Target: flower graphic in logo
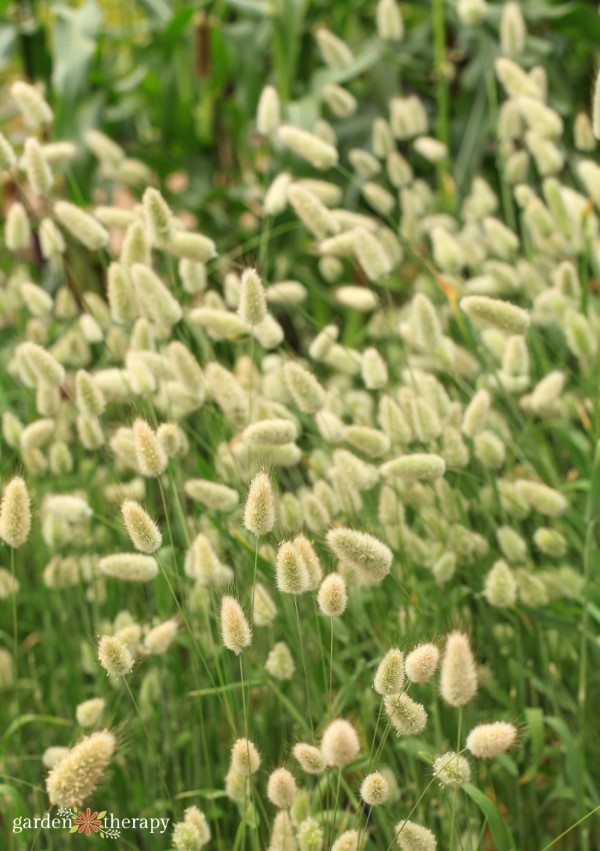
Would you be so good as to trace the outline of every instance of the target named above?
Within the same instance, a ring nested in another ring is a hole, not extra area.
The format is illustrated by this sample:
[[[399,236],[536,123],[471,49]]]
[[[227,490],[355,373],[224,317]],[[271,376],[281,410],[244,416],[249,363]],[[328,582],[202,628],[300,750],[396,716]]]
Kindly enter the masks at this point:
[[[90,836],[90,832],[99,833],[103,825],[102,820],[106,814],[106,810],[100,813],[96,811],[92,813],[91,809],[88,807],[85,812],[78,811],[76,818],[73,819],[73,824],[70,833],[85,833],[86,836]]]

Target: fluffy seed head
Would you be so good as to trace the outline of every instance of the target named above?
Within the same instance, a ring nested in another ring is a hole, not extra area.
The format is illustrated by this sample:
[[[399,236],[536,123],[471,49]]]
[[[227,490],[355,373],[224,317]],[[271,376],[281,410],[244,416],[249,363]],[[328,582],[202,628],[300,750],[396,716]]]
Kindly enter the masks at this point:
[[[3,134],[0,132],[0,169],[7,171],[13,169],[16,164],[17,159],[13,147]]]
[[[326,616],[331,617],[341,616],[347,607],[347,596],[346,583],[343,577],[337,573],[330,573],[323,581],[319,589],[317,599],[320,611]]]
[[[517,582],[508,564],[502,560],[497,560],[485,578],[483,593],[490,605],[497,607],[510,607],[515,604],[517,596]]]
[[[379,664],[374,677],[374,688],[377,693],[383,696],[399,694],[402,690],[404,683],[405,676],[404,667],[404,654],[397,648],[392,648],[385,655]]]
[[[165,653],[171,645],[177,635],[178,629],[178,625],[175,620],[170,619],[152,628],[146,635],[144,639],[144,649],[146,653],[159,655]]]
[[[400,456],[381,465],[380,470],[383,477],[387,479],[400,478],[408,480],[431,480],[436,479],[444,475],[446,467],[444,459],[438,455],[430,453],[412,453],[414,454]]]
[[[515,743],[517,736],[517,729],[512,723],[498,721],[490,724],[481,724],[472,729],[467,738],[466,746],[475,757],[483,759],[489,759],[510,749]]]
[[[26,249],[30,245],[31,237],[31,230],[27,213],[23,205],[19,202],[15,202],[11,206],[6,217],[5,231],[4,231],[6,246],[12,251],[20,251]],[[26,301],[30,303],[32,291],[29,289],[29,297],[26,297]],[[35,315],[42,315],[49,311],[46,309]],[[41,291],[48,299],[49,297],[42,289]],[[53,304],[50,299],[50,306]]]
[[[54,204],[54,213],[60,223],[70,232],[72,236],[92,251],[98,250],[108,243],[109,235],[107,230],[91,216],[84,212],[78,207],[68,202],[59,201]]]
[[[500,34],[501,48],[503,53],[508,56],[518,56],[523,52],[527,35],[526,25],[523,16],[519,3],[515,2],[507,2],[503,7],[500,25]]]
[[[265,473],[259,473],[252,479],[244,511],[244,525],[247,530],[258,537],[268,534],[274,528],[276,517],[275,498],[270,477]]]
[[[65,375],[64,367],[47,351],[41,346],[32,342],[25,342],[20,345],[18,349],[19,354],[23,357],[35,376],[38,382],[45,382],[50,385],[56,387],[60,387],[64,381]]]
[[[12,84],[10,91],[11,95],[16,102],[26,124],[33,129],[37,129],[43,127],[52,123],[54,117],[52,110],[46,101],[36,88],[29,84],[23,81],[17,81]]]
[[[314,192],[302,185],[295,183],[288,188],[287,198],[299,218],[318,240],[322,240],[331,235],[339,232],[340,226],[335,217]]]
[[[306,817],[300,824],[297,829],[297,837],[300,851],[322,851],[324,840],[324,831],[315,818],[311,817]]]
[[[395,694],[384,696],[384,706],[391,723],[396,730],[399,736],[404,736],[417,735],[422,732],[426,725],[427,721],[427,713],[423,705],[414,701],[405,693]]]
[[[314,414],[322,408],[325,400],[325,392],[315,377],[304,367],[299,363],[289,362],[284,365],[284,377],[287,388],[293,398],[296,405],[303,413]]]
[[[133,668],[134,662],[133,656],[126,644],[115,636],[105,635],[101,637],[98,647],[98,658],[102,667],[106,670],[108,675],[112,677],[120,677],[129,674]]]
[[[252,632],[246,617],[240,605],[234,597],[227,595],[222,598],[220,620],[222,640],[225,647],[233,652],[237,655],[241,653],[243,649],[251,644],[252,636]]]
[[[25,543],[29,535],[31,527],[31,513],[29,493],[24,480],[16,475],[5,487],[0,505],[0,538],[11,547],[18,548]]]
[[[281,809],[289,809],[292,805],[297,793],[297,785],[294,777],[288,769],[282,767],[275,770],[269,775],[267,787],[267,796],[271,802],[277,807]]]
[[[518,480],[515,484],[517,493],[527,504],[531,509],[537,511],[542,514],[554,518],[560,516],[567,509],[567,501],[561,493],[552,488],[539,482],[524,480]]]
[[[141,419],[137,419],[133,425],[133,438],[137,463],[140,471],[145,477],[156,477],[162,474],[166,468],[168,459],[157,438],[156,434],[147,422]]]
[[[277,129],[280,119],[280,104],[279,97],[275,88],[271,85],[267,85],[263,89],[260,96],[257,111],[256,122],[258,132],[264,135],[270,135]]]
[[[55,764],[48,775],[46,785],[51,804],[60,807],[69,807],[80,806],[90,797],[103,774],[114,752],[116,745],[116,737],[107,730],[91,734],[83,739]]]
[[[144,311],[146,316],[159,326],[176,324],[182,318],[182,310],[180,305],[160,279],[148,266],[138,263],[134,263],[130,270],[137,301]]]
[[[321,741],[321,750],[326,761],[327,765],[342,768],[354,760],[360,751],[360,743],[355,729],[349,722],[343,719],[336,719],[330,723],[324,732]]]
[[[291,680],[295,671],[295,664],[288,646],[283,642],[277,642],[269,653],[265,664],[265,668],[270,675],[276,679],[283,681]],[[256,600],[255,602],[255,623],[256,621]]]
[[[266,300],[264,288],[260,277],[255,269],[249,268],[244,270],[241,279],[240,296],[238,309],[238,313],[243,322],[251,326],[258,325],[265,318],[267,311]]]
[[[525,333],[530,323],[529,314],[524,310],[506,301],[486,296],[473,295],[463,297],[460,301],[460,308],[470,317],[512,334],[521,335]]]
[[[103,557],[97,565],[101,574],[124,581],[145,582],[152,581],[157,575],[159,571],[158,563],[153,557],[136,553],[120,553]]]
[[[148,554],[155,552],[160,546],[162,542],[162,536],[157,526],[148,514],[139,503],[133,500],[128,499],[123,502],[121,509],[123,520],[130,538],[134,546],[138,551]]]
[[[354,60],[353,54],[348,46],[339,38],[324,27],[320,27],[316,32],[315,37],[319,50],[324,61],[329,67],[335,70],[341,70],[349,66]]]
[[[455,752],[449,752],[437,757],[433,764],[433,772],[436,779],[444,786],[460,786],[470,782],[471,774],[469,762],[465,757]]]
[[[298,435],[298,430],[294,422],[288,419],[274,418],[270,418],[253,423],[246,428],[243,433],[243,440],[250,445],[283,445],[295,441]]]
[[[298,156],[306,160],[317,169],[326,170],[336,165],[338,161],[338,154],[336,148],[313,134],[290,125],[281,125],[276,133],[281,141]]]
[[[298,762],[305,773],[313,774],[320,774],[326,767],[325,759],[323,753],[315,746],[304,743],[299,743],[294,746],[293,753],[294,757]]]
[[[349,830],[341,834],[331,847],[331,851],[358,851],[359,832],[355,830]]]
[[[453,631],[447,637],[446,645],[441,665],[440,689],[443,699],[452,706],[457,707],[463,706],[475,696],[478,686],[478,680],[475,660],[470,645],[468,637],[460,631]]]
[[[404,30],[404,24],[400,10],[395,0],[378,0],[376,11],[376,17],[377,31],[380,38],[384,41],[389,41],[396,42],[403,38]]]
[[[239,495],[234,489],[219,483],[201,479],[191,479],[184,483],[184,492],[192,499],[199,502],[211,510],[227,512],[228,513],[234,510],[238,504],[239,500]]]
[[[310,576],[306,565],[299,551],[291,540],[283,543],[278,547],[276,562],[276,581],[277,587],[281,592],[296,595],[304,593],[310,586]]]
[[[370,806],[376,806],[384,804],[387,801],[389,792],[387,781],[383,775],[378,772],[374,772],[365,777],[361,785],[360,794],[363,800]]]
[[[341,527],[329,530],[326,537],[327,544],[334,554],[342,561],[349,562],[356,570],[363,571],[375,580],[381,581],[390,571],[393,557],[391,550],[374,536],[348,528]]]
[[[407,820],[398,823],[395,827],[395,832],[396,842],[402,851],[436,851],[437,845],[437,841],[434,834],[427,828]]]
[[[174,231],[173,224],[173,217],[170,208],[159,191],[149,186],[145,191],[142,200],[145,220],[152,241],[156,246],[169,241],[173,235]]]
[[[31,137],[25,140],[24,151],[24,156],[27,179],[33,192],[37,195],[43,197],[48,196],[53,184],[53,176],[42,149],[36,138]]]
[[[231,769],[244,777],[248,777],[258,771],[261,761],[259,753],[255,745],[251,740],[244,738],[240,738],[234,743],[231,753]]]
[[[104,710],[106,701],[102,698],[93,698],[79,704],[76,709],[76,719],[78,724],[83,727],[93,727],[98,721]]]

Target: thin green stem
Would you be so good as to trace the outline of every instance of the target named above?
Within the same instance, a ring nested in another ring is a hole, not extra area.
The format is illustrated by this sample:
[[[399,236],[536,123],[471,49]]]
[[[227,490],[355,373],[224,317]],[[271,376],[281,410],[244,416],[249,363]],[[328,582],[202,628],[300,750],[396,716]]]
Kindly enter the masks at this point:
[[[299,642],[301,657],[303,666],[307,703],[307,709],[312,737],[314,742],[314,730],[312,714],[309,682],[302,634],[297,602],[297,598],[294,594],[294,604]]]

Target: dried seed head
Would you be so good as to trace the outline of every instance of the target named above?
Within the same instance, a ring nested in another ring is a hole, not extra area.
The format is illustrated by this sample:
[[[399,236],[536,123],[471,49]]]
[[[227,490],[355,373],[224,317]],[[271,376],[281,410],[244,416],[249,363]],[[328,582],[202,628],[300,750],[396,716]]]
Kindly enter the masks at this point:
[[[144,649],[147,654],[153,654],[160,655],[165,653],[169,648],[177,635],[178,629],[178,623],[174,620],[170,619],[161,623],[149,630],[144,639]]]
[[[231,753],[231,769],[244,777],[248,777],[257,772],[260,766],[261,759],[258,750],[251,740],[244,738],[240,738],[234,743]]]
[[[339,38],[324,27],[320,27],[315,34],[316,41],[322,57],[325,63],[331,68],[335,70],[341,70],[351,65],[354,60],[353,55],[348,46]]]
[[[337,573],[330,573],[323,581],[319,589],[317,599],[320,611],[326,616],[331,617],[336,617],[342,615],[346,608],[347,604],[347,596],[346,583],[343,577]]]
[[[5,229],[4,233],[6,245],[11,251],[21,251],[27,249],[31,242],[31,230],[27,213],[23,205],[19,202],[14,202],[10,207],[6,218]],[[34,315],[42,315],[47,312],[52,305],[51,298],[49,308],[40,312],[34,312]],[[31,294],[31,290],[29,290],[29,295],[25,301],[29,301]],[[48,298],[50,297],[42,290],[39,290]]]
[[[138,317],[138,310],[135,292],[125,266],[119,263],[112,262],[108,268],[107,279],[107,294],[111,317],[115,323],[125,324],[132,321]]]
[[[190,498],[201,503],[206,507],[212,510],[230,513],[235,509],[239,501],[239,495],[235,490],[225,485],[207,480],[199,479],[191,479],[184,483],[184,491]]]
[[[383,696],[399,694],[403,688],[405,676],[404,667],[404,655],[400,649],[396,648],[392,648],[385,655],[379,664],[374,677],[374,688],[377,693]]]
[[[123,502],[121,509],[123,520],[130,538],[134,546],[138,551],[148,554],[155,552],[160,546],[162,542],[162,536],[156,524],[138,502],[128,499]]]
[[[32,190],[36,195],[43,197],[48,196],[53,184],[53,178],[52,173],[37,139],[31,137],[25,140],[24,153],[24,162],[26,171],[27,179]]]
[[[160,279],[148,266],[135,262],[130,269],[137,301],[147,317],[154,322],[157,326],[174,325],[182,318],[182,310],[180,305]]]
[[[446,467],[444,459],[438,455],[429,453],[414,453],[410,455],[400,456],[381,465],[380,470],[382,476],[387,479],[401,478],[410,481],[436,479],[444,475]]]
[[[517,596],[517,582],[508,564],[502,560],[497,560],[485,578],[483,593],[490,605],[497,607],[511,607],[515,604]]]
[[[255,626],[266,626],[271,624],[274,620],[277,614],[277,607],[265,587],[260,583],[256,583],[253,618]]]
[[[261,420],[248,426],[244,431],[242,435],[245,443],[258,446],[266,444],[275,445],[283,445],[295,441],[298,436],[298,430],[294,422],[288,419],[274,418]]]
[[[240,297],[239,302],[238,313],[243,322],[251,326],[257,325],[262,322],[267,313],[265,291],[260,277],[255,269],[249,268],[244,270],[241,279]]]
[[[310,540],[301,534],[294,538],[293,544],[300,555],[306,566],[309,577],[309,586],[307,590],[313,590],[319,587],[323,576],[323,572],[319,558]]]
[[[506,301],[485,296],[472,295],[463,297],[460,301],[460,308],[470,317],[512,334],[524,334],[530,323],[529,314],[524,310]]]
[[[299,743],[294,746],[293,753],[294,757],[298,762],[305,773],[313,774],[320,774],[326,767],[325,759],[322,752],[315,746],[304,743]]]
[[[270,477],[265,473],[259,473],[252,479],[244,511],[244,525],[247,530],[258,537],[268,534],[274,528],[276,516],[275,498]]]
[[[355,728],[347,721],[343,719],[336,719],[330,723],[324,732],[321,741],[321,749],[327,765],[342,768],[352,762],[357,756],[360,750],[360,744]]]
[[[362,359],[362,375],[365,386],[369,389],[379,389],[385,386],[388,380],[388,376],[387,365],[379,353],[376,348],[368,348],[363,352]]]
[[[76,719],[78,724],[83,727],[93,727],[99,720],[105,708],[106,702],[103,698],[93,698],[79,704],[76,709]]]
[[[390,441],[388,436],[383,432],[367,426],[355,425],[343,427],[342,434],[343,439],[355,449],[370,458],[378,458],[387,453],[390,448]]]
[[[31,342],[25,342],[20,345],[17,350],[33,373],[38,382],[45,382],[50,385],[56,387],[60,387],[64,381],[65,375],[64,367],[47,351],[43,347]]]
[[[307,817],[299,824],[296,834],[300,851],[322,851],[324,842],[324,831],[315,818],[311,817]]]
[[[294,183],[288,188],[287,197],[297,215],[311,233],[319,240],[323,240],[330,235],[338,233],[340,229],[339,223],[331,212],[313,191],[298,183]]]
[[[376,806],[384,804],[388,799],[389,790],[387,781],[383,775],[378,772],[374,772],[365,777],[360,788],[360,794],[363,800],[370,806]]]
[[[202,834],[196,825],[190,822],[183,821],[175,823],[172,834],[171,840],[173,848],[177,851],[199,851],[206,844],[202,839]]]
[[[295,664],[288,646],[283,642],[277,642],[269,653],[265,664],[265,668],[270,675],[276,679],[283,681],[291,680],[295,671]],[[255,623],[256,621],[256,599],[255,601]]]
[[[503,8],[500,25],[500,35],[501,49],[504,54],[508,56],[518,56],[523,52],[527,35],[526,25],[523,16],[519,3],[515,2],[506,2]]]
[[[348,528],[342,527],[328,531],[326,538],[327,544],[334,554],[342,561],[347,562],[360,572],[365,572],[368,576],[377,581],[381,581],[390,571],[393,557],[390,549],[374,536]]]
[[[352,829],[345,832],[338,837],[333,844],[330,851],[358,851],[359,833],[358,831]]]
[[[401,12],[395,0],[378,0],[376,11],[376,18],[377,30],[379,37],[384,41],[391,41],[396,42],[402,39],[404,32],[404,25]]]
[[[220,619],[222,640],[225,647],[233,652],[237,655],[241,653],[243,649],[251,644],[252,638],[252,632],[245,615],[239,603],[231,596],[227,595],[222,598]]]
[[[104,410],[106,402],[103,392],[96,384],[92,375],[84,370],[79,370],[76,375],[75,385],[76,393],[76,403],[80,413],[92,416],[99,416]]]
[[[133,439],[137,464],[142,475],[149,477],[156,477],[162,474],[167,466],[168,459],[157,438],[156,434],[146,421],[138,418],[133,425]]]
[[[59,201],[54,204],[54,213],[60,223],[70,232],[72,236],[92,251],[98,250],[108,244],[109,235],[107,230],[91,216],[84,212],[78,207],[68,202]]]
[[[405,820],[395,825],[395,832],[396,842],[402,851],[436,851],[437,843],[435,836],[430,830],[409,820]]]
[[[306,160],[317,169],[324,170],[331,168],[338,163],[338,153],[335,147],[313,134],[290,125],[281,125],[277,132],[278,138],[291,150],[298,156]]]
[[[279,810],[275,816],[273,823],[268,851],[296,851],[297,847],[295,833],[292,821],[286,810]]]
[[[424,706],[414,701],[405,693],[395,694],[384,696],[384,706],[391,723],[396,730],[399,736],[417,735],[422,732],[426,725],[428,716]]]
[[[474,395],[464,413],[461,429],[464,434],[469,437],[474,437],[485,428],[489,414],[491,402],[490,394],[483,388]]]
[[[470,782],[471,774],[469,762],[465,757],[455,752],[451,751],[437,757],[433,764],[433,771],[435,778],[439,781],[441,785],[455,787],[464,785],[466,783]]]
[[[18,548],[25,543],[29,535],[31,527],[31,514],[29,494],[24,480],[16,475],[5,487],[0,505],[0,538],[11,547]]]
[[[517,737],[517,729],[512,723],[498,721],[490,724],[481,724],[472,729],[467,738],[466,746],[475,757],[483,759],[488,759],[505,752],[513,746]]]
[[[478,680],[475,660],[470,645],[468,637],[463,632],[453,631],[447,637],[446,646],[441,665],[440,690],[444,700],[452,706],[461,708],[475,696],[478,686]]]
[[[53,113],[49,105],[40,93],[34,86],[22,81],[17,81],[12,84],[10,91],[11,95],[16,102],[26,124],[33,129],[37,129],[53,123]]]
[[[282,767],[274,770],[269,776],[267,787],[267,796],[271,802],[277,807],[281,809],[289,809],[292,805],[297,794],[297,785],[294,777],[288,769]]]
[[[126,644],[118,638],[114,636],[105,635],[101,637],[98,647],[98,658],[102,667],[106,670],[108,675],[112,677],[120,677],[129,674],[133,668],[134,662],[133,656]]]
[[[107,730],[91,734],[83,739],[56,763],[48,775],[46,785],[51,804],[60,807],[79,807],[90,797],[103,774],[114,752],[116,745],[116,737]]]
[[[153,580],[157,576],[159,569],[158,564],[153,557],[136,553],[121,553],[103,557],[98,564],[98,568],[101,574],[125,581],[146,582]]]
[[[271,85],[266,85],[262,91],[258,103],[256,120],[258,132],[264,135],[271,135],[277,128],[280,121],[280,104],[279,97],[275,88]]]
[[[277,551],[276,566],[276,581],[277,587],[281,592],[296,595],[301,594],[308,590],[311,583],[307,567],[300,553],[292,541],[281,543]]]
[[[145,191],[142,200],[144,211],[144,215],[149,234],[152,241],[155,245],[160,245],[168,242],[174,234],[173,218],[171,210],[163,197],[159,191],[149,186]]]

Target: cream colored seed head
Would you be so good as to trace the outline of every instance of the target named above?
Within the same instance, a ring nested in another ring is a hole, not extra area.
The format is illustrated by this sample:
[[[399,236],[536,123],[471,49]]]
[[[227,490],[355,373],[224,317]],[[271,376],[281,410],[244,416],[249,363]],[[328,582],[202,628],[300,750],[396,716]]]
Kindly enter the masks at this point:
[[[168,459],[161,446],[154,431],[147,422],[141,419],[137,419],[133,425],[133,437],[136,457],[138,466],[142,475],[149,477],[156,477],[162,474],[166,468]]]
[[[221,633],[224,646],[233,652],[238,655],[242,652],[244,648],[250,645],[252,640],[252,632],[245,615],[239,603],[231,596],[225,595],[221,602]]]
[[[396,648],[392,648],[385,654],[378,667],[374,679],[374,688],[377,693],[383,696],[388,695],[397,694],[401,692],[404,684],[405,675],[404,670],[404,655],[400,649]]]
[[[468,637],[460,631],[454,631],[448,635],[441,665],[440,688],[443,699],[453,707],[462,707],[475,696],[478,686],[477,668]]]
[[[316,747],[312,745],[304,743],[299,743],[294,746],[293,753],[294,757],[298,762],[303,770],[307,773],[312,774],[319,774],[324,771],[326,766],[325,759],[322,752]]]
[[[378,772],[374,772],[365,777],[361,785],[360,794],[363,800],[370,806],[376,806],[384,804],[388,798],[388,784],[383,775]]]
[[[323,581],[319,589],[317,599],[320,611],[326,616],[331,617],[337,617],[343,614],[347,605],[347,592],[345,579],[339,573],[330,573]]]
[[[89,735],[83,739],[56,763],[48,775],[46,785],[51,804],[60,807],[79,807],[90,797],[103,774],[116,748],[116,737],[107,730]]]
[[[25,543],[29,535],[31,527],[31,511],[29,494],[24,480],[16,475],[5,487],[0,505],[0,537],[7,544],[16,549]]]
[[[489,759],[510,749],[515,743],[517,736],[517,728],[511,723],[499,721],[494,723],[477,725],[468,735],[466,745],[470,752],[475,756],[482,759]]]
[[[259,752],[253,742],[245,738],[240,738],[234,743],[231,753],[231,769],[244,777],[248,777],[259,770],[261,760]]]
[[[101,637],[98,648],[98,658],[102,667],[106,670],[108,675],[112,677],[120,677],[130,673],[133,668],[134,663],[134,659],[128,647],[120,640],[114,636],[105,635]]]
[[[252,479],[244,512],[244,525],[247,530],[258,537],[268,534],[274,527],[276,518],[275,503],[275,498],[270,477],[265,473],[259,473]]]
[[[160,546],[162,542],[162,536],[157,526],[146,511],[142,507],[139,503],[133,500],[128,499],[123,502],[121,507],[122,517],[131,540],[137,550],[143,553],[149,554],[155,552]]]
[[[329,724],[323,734],[321,742],[321,750],[328,765],[340,768],[344,767],[356,758],[360,750],[360,743],[355,729],[346,719],[336,719]]]
[[[241,278],[240,296],[238,313],[243,322],[251,326],[259,325],[266,316],[267,311],[265,291],[260,277],[255,269],[249,268],[243,271]]]
[[[271,802],[277,807],[281,809],[289,809],[293,803],[297,793],[297,787],[295,779],[289,770],[283,767],[275,770],[269,775],[267,790],[267,796]]]

